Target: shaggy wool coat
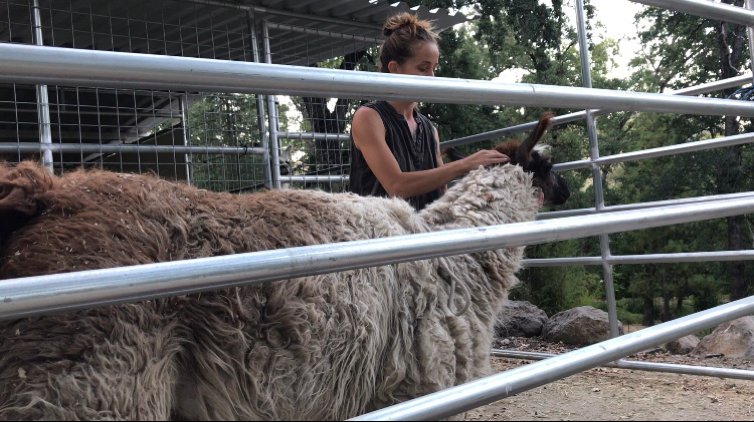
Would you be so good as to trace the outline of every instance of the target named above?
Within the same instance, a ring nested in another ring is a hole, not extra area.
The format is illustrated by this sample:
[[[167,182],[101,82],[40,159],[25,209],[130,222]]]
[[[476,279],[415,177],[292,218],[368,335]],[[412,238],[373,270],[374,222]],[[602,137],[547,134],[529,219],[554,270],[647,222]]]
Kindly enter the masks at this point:
[[[0,322],[0,419],[48,420],[111,419],[342,420],[469,381],[487,374],[494,318],[517,278],[523,247],[302,278],[254,286],[5,322]],[[37,164],[23,163],[16,167],[0,166],[0,279],[7,279],[401,235],[533,220],[538,206],[530,175],[514,165],[475,170],[420,214],[403,200],[291,190],[245,195],[217,194],[147,176],[126,175],[100,171],[80,171],[52,178]]]

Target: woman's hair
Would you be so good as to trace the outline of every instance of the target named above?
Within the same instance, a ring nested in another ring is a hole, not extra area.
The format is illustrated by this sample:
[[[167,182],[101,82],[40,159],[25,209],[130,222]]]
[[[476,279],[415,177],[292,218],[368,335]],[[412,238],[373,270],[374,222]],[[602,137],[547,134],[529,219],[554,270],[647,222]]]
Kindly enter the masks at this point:
[[[380,49],[380,70],[384,73],[390,73],[388,66],[391,61],[395,61],[400,64],[404,63],[414,55],[414,48],[418,42],[437,42],[437,35],[433,30],[432,22],[420,20],[417,15],[408,13],[403,13],[390,17],[385,24],[383,29],[383,33],[386,38]]]

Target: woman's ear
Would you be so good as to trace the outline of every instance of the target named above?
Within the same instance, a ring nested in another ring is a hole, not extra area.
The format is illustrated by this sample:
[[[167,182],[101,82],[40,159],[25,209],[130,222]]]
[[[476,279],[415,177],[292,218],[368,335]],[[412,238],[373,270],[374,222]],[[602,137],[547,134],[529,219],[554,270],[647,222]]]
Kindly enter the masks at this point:
[[[390,61],[388,64],[388,68],[389,72],[395,74],[399,73],[398,69],[399,65],[397,61]]]

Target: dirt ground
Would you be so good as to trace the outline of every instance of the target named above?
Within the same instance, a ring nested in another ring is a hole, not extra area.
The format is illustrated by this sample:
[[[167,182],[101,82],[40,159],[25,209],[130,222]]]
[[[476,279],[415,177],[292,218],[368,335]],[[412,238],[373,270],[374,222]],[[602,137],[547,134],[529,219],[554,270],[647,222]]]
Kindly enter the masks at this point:
[[[466,420],[532,420],[555,421],[580,420],[609,420],[613,421],[642,420],[694,421],[703,420],[754,420],[754,382],[702,377],[599,368],[469,412]],[[657,350],[632,356],[629,360],[744,369],[754,369],[754,362],[722,358],[698,358],[671,356],[662,351]],[[513,339],[511,344],[497,346],[504,349],[559,354],[569,350],[564,347],[540,343],[535,340]],[[493,370],[501,372],[530,363],[525,361],[493,358]]]

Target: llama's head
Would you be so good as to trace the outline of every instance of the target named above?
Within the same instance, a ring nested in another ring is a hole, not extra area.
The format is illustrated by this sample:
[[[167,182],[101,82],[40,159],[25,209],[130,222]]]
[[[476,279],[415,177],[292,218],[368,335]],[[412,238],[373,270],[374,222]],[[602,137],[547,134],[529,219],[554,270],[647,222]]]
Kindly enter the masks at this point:
[[[0,249],[5,245],[10,235],[25,225],[32,219],[40,214],[45,206],[44,195],[53,187],[53,178],[43,167],[31,162],[23,162],[17,165],[13,165],[6,163],[0,163]]]
[[[566,180],[554,170],[548,153],[549,147],[537,145],[551,125],[552,113],[547,112],[542,115],[537,125],[526,140],[521,143],[515,140],[509,141],[496,147],[496,150],[508,156],[511,164],[523,167],[526,172],[533,173],[533,185],[543,192],[546,204],[553,205],[562,205],[570,198],[570,192]]]
[[[553,114],[548,112],[542,115],[539,122],[527,139],[523,142],[516,140],[510,140],[495,147],[497,151],[506,155],[510,158],[510,164],[522,166],[525,171],[533,174],[533,186],[541,190],[544,196],[545,204],[552,205],[562,205],[570,198],[570,192],[566,180],[554,170],[548,153],[549,147],[541,145],[537,145],[551,125]],[[463,158],[457,152],[450,148],[444,152],[453,160]]]

